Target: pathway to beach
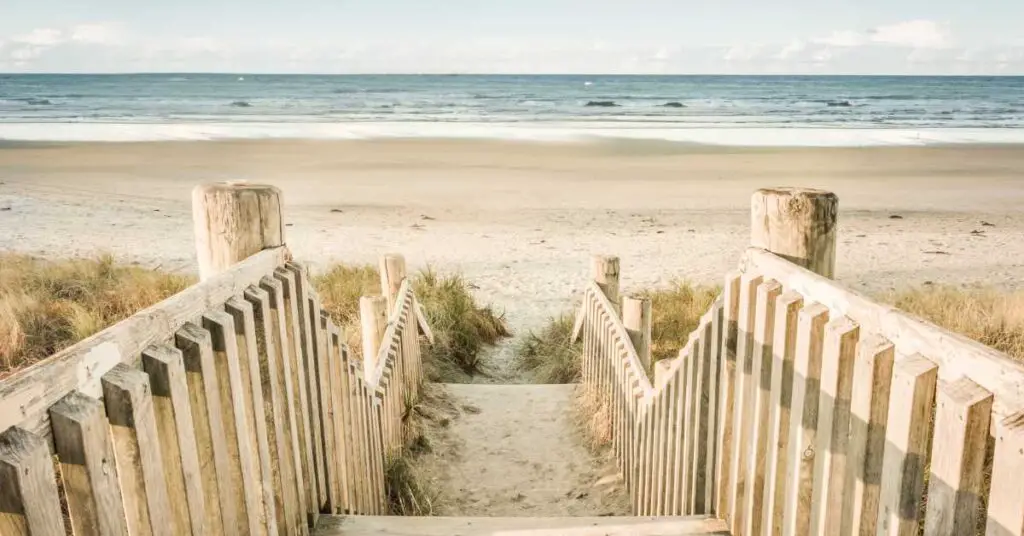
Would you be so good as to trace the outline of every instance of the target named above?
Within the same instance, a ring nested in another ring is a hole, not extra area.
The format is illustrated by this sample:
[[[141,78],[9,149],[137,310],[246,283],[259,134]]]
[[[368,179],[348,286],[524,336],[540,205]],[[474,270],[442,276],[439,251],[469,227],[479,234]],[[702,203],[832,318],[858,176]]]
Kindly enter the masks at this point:
[[[438,493],[438,514],[451,516],[501,516],[505,517],[630,515],[628,500],[610,462],[592,455],[584,445],[574,419],[573,403],[574,385],[517,385],[447,384],[443,388],[452,406],[444,413],[450,418],[446,427],[435,426],[429,434],[432,453],[422,459],[421,471]]]
[[[682,278],[712,284],[735,265],[749,241],[749,194],[757,188],[776,185],[813,186],[836,192],[840,200],[838,280],[855,288],[875,292],[925,283],[1020,288],[1024,283],[1024,213],[1024,152],[1014,147],[909,147],[825,149],[755,149],[706,147],[659,143],[539,144],[443,140],[355,142],[261,142],[13,145],[0,147],[0,230],[0,249],[59,257],[110,252],[127,261],[170,269],[195,269],[190,192],[197,183],[233,179],[273,183],[284,190],[287,240],[296,257],[323,266],[331,262],[372,263],[384,252],[402,252],[413,270],[425,266],[461,272],[479,288],[479,296],[506,310],[512,329],[521,334],[570,309],[584,281],[589,257],[597,252],[621,256],[623,292]],[[592,458],[572,422],[572,390],[564,386],[508,385],[450,385],[450,405],[436,417],[447,421],[423,468],[444,488],[442,512],[451,515],[597,515],[626,513],[603,461]],[[497,373],[481,381],[513,383],[510,342],[494,351]]]

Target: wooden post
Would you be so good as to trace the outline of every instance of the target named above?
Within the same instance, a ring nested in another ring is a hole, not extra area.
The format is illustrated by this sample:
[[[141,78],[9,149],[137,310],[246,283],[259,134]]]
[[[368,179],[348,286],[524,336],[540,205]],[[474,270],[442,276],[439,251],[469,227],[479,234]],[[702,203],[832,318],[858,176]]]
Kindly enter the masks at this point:
[[[622,318],[633,345],[643,365],[645,371],[651,371],[652,312],[651,299],[646,297],[631,296],[622,298]]]
[[[769,251],[825,277],[834,278],[837,210],[838,198],[834,193],[811,189],[789,188],[758,189],[753,195],[751,205],[751,245]]]
[[[617,308],[620,308],[619,298],[620,261],[618,257],[614,256],[595,255],[592,259],[591,272],[592,279],[597,283],[611,303]]]
[[[387,313],[388,301],[384,296],[362,296],[360,300],[360,314],[364,371],[364,377],[369,378],[377,366],[377,357],[386,329],[388,318]]]
[[[201,280],[205,280],[237,263],[262,250],[284,245],[284,232],[283,228],[280,190],[273,186],[242,183],[217,183],[200,185],[193,190],[193,218],[198,261]]]
[[[406,276],[406,263],[404,257],[399,254],[388,254],[381,257],[379,268],[382,294],[387,298],[387,314],[389,317],[393,309],[402,283]]]

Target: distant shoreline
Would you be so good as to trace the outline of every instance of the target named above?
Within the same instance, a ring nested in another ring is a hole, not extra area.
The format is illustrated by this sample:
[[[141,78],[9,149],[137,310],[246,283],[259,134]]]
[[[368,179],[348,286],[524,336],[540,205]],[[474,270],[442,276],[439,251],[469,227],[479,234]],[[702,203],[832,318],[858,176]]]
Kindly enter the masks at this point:
[[[936,128],[914,129],[903,128],[825,127],[690,127],[644,123],[592,121],[566,122],[397,122],[334,122],[141,123],[0,123],[0,143],[27,142],[126,142],[279,140],[284,141],[317,141],[413,139],[438,140],[477,140],[575,143],[614,140],[648,141],[733,147],[851,147],[961,145],[1024,145],[1024,128]]]

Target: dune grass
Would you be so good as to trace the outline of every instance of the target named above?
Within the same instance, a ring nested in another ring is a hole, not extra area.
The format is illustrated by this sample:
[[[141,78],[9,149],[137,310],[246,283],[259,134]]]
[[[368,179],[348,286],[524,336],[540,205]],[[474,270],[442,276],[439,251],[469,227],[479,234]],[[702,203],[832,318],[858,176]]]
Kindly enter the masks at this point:
[[[470,283],[458,274],[441,274],[429,268],[412,277],[413,288],[435,337],[435,343],[424,347],[423,357],[429,381],[457,382],[464,381],[479,369],[481,353],[486,346],[492,345],[510,334],[503,317],[487,305],[480,305],[473,296]],[[364,295],[380,295],[380,282],[378,269],[372,266],[334,265],[313,281],[323,300],[323,306],[346,330],[349,345],[356,357],[361,355],[360,327],[358,306],[359,298]]]
[[[652,355],[653,361],[674,357],[685,344],[691,332],[698,326],[700,318],[708,309],[721,290],[717,287],[691,284],[680,280],[668,287],[643,290],[636,295],[650,298],[652,302]],[[567,313],[553,319],[539,331],[528,334],[519,344],[517,351],[521,367],[534,375],[536,381],[543,383],[569,383],[579,381],[581,370],[581,344],[569,342],[576,313]]]
[[[679,351],[686,343],[691,333],[698,327],[701,316],[705,314],[721,291],[720,287],[694,284],[684,281],[678,281],[667,287],[644,290],[638,295],[650,298],[652,302],[652,342],[651,347],[652,361],[656,362],[663,359],[676,357]]]
[[[112,256],[106,254],[95,259],[47,260],[16,254],[0,254],[0,378],[49,356],[127,317],[140,310],[184,289],[194,280],[190,277],[116,263]]]
[[[579,382],[581,373],[580,364],[582,345],[579,341],[575,342],[570,341],[575,319],[573,314],[567,313],[550,320],[548,324],[538,332],[529,332],[517,343],[516,354],[520,360],[520,366],[533,374],[534,380],[540,383],[558,384]]]
[[[459,381],[479,370],[481,353],[485,347],[494,345],[501,339],[511,335],[503,315],[498,313],[489,305],[479,305],[472,294],[470,285],[460,274],[440,274],[428,268],[417,275],[413,280],[413,288],[435,337],[435,342],[424,349],[424,360],[427,364],[428,378],[432,381]]]
[[[923,287],[903,290],[885,295],[881,299],[909,313],[966,336],[1024,362],[1024,292],[1002,292],[989,288],[967,289],[948,286],[930,285]]]

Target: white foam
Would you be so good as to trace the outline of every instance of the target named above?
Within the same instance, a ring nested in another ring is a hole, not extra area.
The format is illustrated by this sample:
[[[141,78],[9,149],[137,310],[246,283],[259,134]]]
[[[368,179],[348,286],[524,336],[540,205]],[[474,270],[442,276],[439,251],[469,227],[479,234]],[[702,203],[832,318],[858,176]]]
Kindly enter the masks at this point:
[[[590,139],[641,139],[730,146],[803,146],[816,147],[907,145],[1024,143],[1024,129],[1002,128],[964,128],[888,129],[789,127],[764,127],[744,128],[651,123],[597,122],[531,122],[509,123],[435,122],[350,122],[340,123],[250,122],[246,123],[0,123],[0,140],[68,142],[95,141],[111,142],[240,139],[363,139],[386,138],[460,138],[553,141],[582,141]]]

